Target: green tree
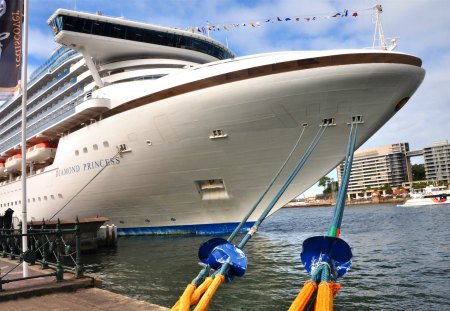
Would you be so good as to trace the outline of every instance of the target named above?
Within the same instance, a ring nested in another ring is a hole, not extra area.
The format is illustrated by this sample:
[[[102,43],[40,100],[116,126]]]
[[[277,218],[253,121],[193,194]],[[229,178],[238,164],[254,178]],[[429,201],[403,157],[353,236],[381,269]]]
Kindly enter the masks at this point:
[[[425,180],[426,177],[424,164],[413,164],[411,168],[412,171],[413,181]]]
[[[332,181],[331,180],[329,177],[325,176],[323,176],[323,177],[319,179],[318,185],[321,187],[327,188],[328,184]]]
[[[383,185],[382,190],[384,190],[386,194],[392,194],[393,192],[392,188],[391,188],[390,184],[387,183]]]
[[[425,188],[428,184],[428,182],[418,182],[420,183],[415,183],[411,186],[415,189],[421,189]]]
[[[319,186],[324,188],[323,193],[325,195],[330,195],[332,192],[333,191],[337,192],[338,188],[338,182],[326,176],[324,176],[319,180],[318,184]]]

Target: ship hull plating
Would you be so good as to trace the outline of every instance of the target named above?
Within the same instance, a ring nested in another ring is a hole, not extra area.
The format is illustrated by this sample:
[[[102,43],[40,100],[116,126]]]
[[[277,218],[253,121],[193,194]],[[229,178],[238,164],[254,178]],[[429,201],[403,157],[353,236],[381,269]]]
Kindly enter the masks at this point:
[[[256,201],[287,156],[305,125],[305,131],[300,143],[287,167],[249,221],[254,222],[279,189],[316,134],[323,119],[332,118],[336,125],[328,127],[315,150],[299,174],[275,206],[274,212],[304,191],[336,166],[344,157],[349,128],[348,124],[353,116],[361,116],[364,123],[359,127],[357,146],[361,145],[395,114],[398,103],[412,95],[422,80],[425,72],[420,67],[404,64],[375,63],[346,65],[285,72],[201,88],[145,104],[88,124],[76,131],[61,137],[53,164],[28,178],[28,219],[43,219],[105,216],[117,226],[121,235],[140,234],[214,233],[231,231]],[[18,213],[21,209],[20,180],[0,186],[2,212],[10,207]],[[144,82],[123,83],[120,91],[128,94],[144,92],[148,85]],[[209,181],[220,181],[221,189],[217,195],[205,195],[202,182]],[[104,87],[103,94],[108,98],[108,87]]]

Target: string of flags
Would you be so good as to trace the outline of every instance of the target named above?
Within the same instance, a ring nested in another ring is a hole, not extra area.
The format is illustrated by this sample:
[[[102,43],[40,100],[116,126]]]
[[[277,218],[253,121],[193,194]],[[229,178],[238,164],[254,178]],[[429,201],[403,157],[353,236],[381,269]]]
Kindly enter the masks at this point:
[[[210,32],[217,31],[229,31],[240,28],[245,27],[256,28],[268,23],[289,22],[310,22],[317,21],[321,19],[341,18],[350,17],[356,18],[360,13],[360,11],[350,11],[346,9],[341,12],[337,12],[333,14],[327,15],[310,15],[306,16],[286,17],[276,17],[267,19],[263,21],[254,21],[235,23],[225,23],[213,24],[208,22],[203,25],[185,28],[184,30],[188,31],[192,33],[201,33],[206,35]],[[366,9],[361,11],[371,10],[372,9]]]

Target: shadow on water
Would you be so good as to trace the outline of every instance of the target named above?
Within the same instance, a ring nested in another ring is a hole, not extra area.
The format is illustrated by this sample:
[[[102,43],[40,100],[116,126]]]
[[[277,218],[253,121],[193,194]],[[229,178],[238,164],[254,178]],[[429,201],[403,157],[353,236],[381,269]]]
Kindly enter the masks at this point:
[[[335,310],[425,310],[450,308],[450,247],[448,241],[450,234],[450,207],[438,207],[404,208],[391,205],[368,205],[347,208],[344,217],[341,237],[351,245],[353,253],[353,263],[350,270],[341,281],[343,287],[335,300]],[[321,208],[282,209],[267,220],[245,249],[249,262],[246,275],[222,286],[214,298],[210,310],[287,310],[302,284],[308,278],[300,263],[299,255],[303,240],[310,236],[327,234],[333,209],[325,207]],[[117,250],[107,250],[85,256],[84,261],[89,272],[93,272],[103,279],[104,287],[112,291],[169,307],[175,302],[187,284],[200,270],[197,260],[197,251],[200,244],[209,238],[196,236],[178,237],[120,237]]]

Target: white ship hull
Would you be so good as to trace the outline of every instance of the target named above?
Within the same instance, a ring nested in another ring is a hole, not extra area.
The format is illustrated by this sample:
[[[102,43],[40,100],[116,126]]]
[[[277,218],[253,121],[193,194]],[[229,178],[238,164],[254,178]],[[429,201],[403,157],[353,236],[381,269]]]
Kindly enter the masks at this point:
[[[443,205],[450,204],[450,201],[446,199],[444,200],[435,199],[431,198],[419,198],[415,199],[412,199],[408,200],[403,204],[398,206],[407,207],[415,207],[426,206]]]
[[[270,74],[197,89],[177,95],[146,103],[93,123],[60,138],[54,163],[27,179],[29,220],[105,216],[119,228],[119,234],[212,233],[230,231],[233,225],[240,221],[260,195],[290,151],[298,137],[304,123],[308,124],[295,157],[249,221],[254,221],[272,198],[312,140],[324,118],[334,118],[336,125],[328,128],[305,166],[275,206],[273,212],[300,194],[337,165],[344,158],[351,116],[363,116],[364,124],[359,127],[357,146],[361,145],[396,112],[396,105],[413,94],[423,78],[424,70],[418,66],[388,63],[370,63],[323,67]],[[96,96],[110,99],[112,108],[119,102],[131,102],[163,88],[165,82],[162,77],[160,83],[141,81],[108,86],[97,91]],[[21,208],[21,181],[0,185],[1,213],[10,207],[18,212]],[[195,181],[223,180],[227,195],[203,200]],[[184,85],[212,69],[205,68],[189,75],[181,74],[174,84]],[[235,71],[238,64],[216,65],[224,74]],[[210,139],[213,129],[220,129],[227,138]],[[286,59],[302,59],[302,54],[286,53]],[[127,150],[119,155],[117,150],[122,145]],[[283,54],[271,58],[281,58]]]

